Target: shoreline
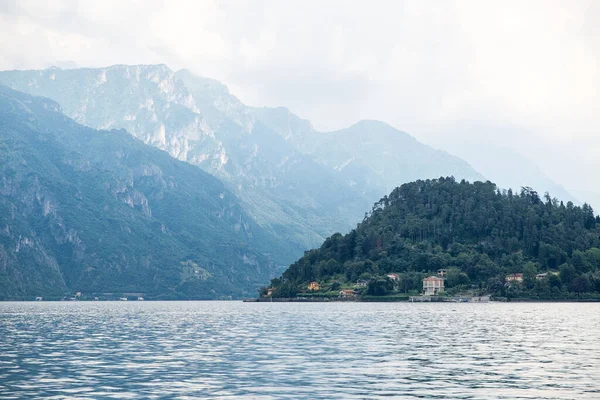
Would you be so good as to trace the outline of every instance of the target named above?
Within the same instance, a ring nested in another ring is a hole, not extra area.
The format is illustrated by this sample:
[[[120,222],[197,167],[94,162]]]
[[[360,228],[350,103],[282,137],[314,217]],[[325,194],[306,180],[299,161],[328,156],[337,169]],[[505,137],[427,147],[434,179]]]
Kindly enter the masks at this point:
[[[453,301],[449,300],[417,301],[412,302],[407,298],[384,298],[380,299],[371,297],[367,298],[328,298],[319,297],[315,298],[259,298],[215,299],[145,299],[144,301],[96,300],[34,300],[12,299],[1,299],[0,303],[92,303],[121,302],[130,303],[175,302],[212,302],[221,301],[232,302],[265,303],[277,302],[309,303],[354,302],[369,303],[391,303],[395,302],[412,303],[467,303],[471,304],[478,303],[593,303],[600,302],[600,299],[529,299],[525,298],[509,299],[491,299],[488,301]]]
[[[309,299],[287,298],[248,298],[242,300],[243,302],[254,303],[269,303],[274,302],[283,303],[321,303],[344,302],[378,303],[392,303],[396,302],[409,303],[449,303],[454,304],[461,303],[474,304],[497,303],[593,303],[600,302],[600,299],[511,299],[499,300],[479,301],[418,301],[412,302],[407,299],[380,299],[362,299],[358,298],[352,299],[319,298]]]

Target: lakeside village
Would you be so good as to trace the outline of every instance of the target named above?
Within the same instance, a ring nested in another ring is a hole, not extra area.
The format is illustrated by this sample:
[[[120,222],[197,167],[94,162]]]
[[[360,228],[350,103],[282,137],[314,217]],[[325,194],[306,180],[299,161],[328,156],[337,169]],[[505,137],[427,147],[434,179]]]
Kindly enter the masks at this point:
[[[463,288],[458,292],[452,289],[446,290],[447,269],[439,269],[436,274],[427,277],[422,280],[422,290],[418,292],[413,290],[403,292],[401,274],[395,273],[386,274],[385,280],[360,279],[353,283],[342,283],[336,280],[319,282],[313,281],[306,284],[303,292],[298,293],[296,297],[290,298],[273,297],[274,287],[263,288],[258,298],[246,298],[243,302],[317,302],[340,301],[392,302],[397,301],[420,302],[475,302],[480,303],[492,301],[505,301],[505,298],[494,298],[482,290],[480,286],[474,285],[467,289]],[[77,301],[144,301],[144,293],[104,293],[91,295],[80,292],[48,299],[41,296],[34,297],[36,301],[50,300]],[[513,287],[517,287],[523,284],[524,273],[513,273],[506,276],[504,285],[507,290]],[[559,272],[547,272],[535,275],[535,280],[540,281],[559,276]],[[221,296],[217,300],[233,300],[232,296]]]
[[[372,280],[361,279],[351,284],[343,284],[338,281],[322,282],[313,281],[308,283],[304,292],[300,293],[294,298],[273,298],[273,287],[266,288],[257,299],[246,299],[247,302],[267,302],[271,301],[280,302],[311,302],[334,301],[381,301],[385,302],[398,301],[421,302],[487,302],[497,300],[502,301],[506,299],[495,299],[483,292],[479,286],[473,284],[469,289],[458,292],[444,290],[447,277],[447,270],[441,269],[435,274],[422,279],[422,292],[401,292],[401,274],[393,273],[387,274],[384,282],[391,290],[391,294],[376,295],[377,289],[369,286],[383,283]],[[513,273],[505,276],[505,287],[517,286],[523,284],[523,273]],[[546,280],[550,275],[558,275],[558,272],[548,272],[536,275],[536,281]]]

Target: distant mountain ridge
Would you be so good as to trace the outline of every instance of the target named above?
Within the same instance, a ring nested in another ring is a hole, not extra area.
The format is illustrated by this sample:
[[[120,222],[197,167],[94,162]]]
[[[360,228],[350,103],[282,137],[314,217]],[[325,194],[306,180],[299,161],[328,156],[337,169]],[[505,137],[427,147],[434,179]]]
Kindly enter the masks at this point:
[[[548,192],[552,197],[556,197],[566,202],[571,201],[576,204],[582,205],[581,200],[592,201],[593,199],[586,195],[579,198],[549,177],[540,167],[527,157],[509,148],[490,146],[475,147],[463,144],[462,151],[455,147],[456,153],[460,154],[489,179],[494,181],[500,188],[505,189],[511,188],[515,191],[520,191],[521,186],[530,186],[541,193]]]
[[[283,108],[274,109],[246,107],[218,81],[195,76],[186,69],[175,73],[163,65],[115,66],[106,68],[88,68],[68,70],[52,69],[37,71],[0,71],[0,82],[21,91],[54,99],[61,105],[65,113],[80,123],[99,129],[122,128],[144,142],[168,152],[171,156],[198,166],[221,179],[239,196],[246,211],[270,233],[289,243],[291,260],[317,244],[335,231],[345,232],[359,221],[365,209],[392,188],[410,180],[452,175],[459,179],[477,180],[484,178],[462,160],[419,143],[414,138],[383,123],[364,121],[344,130],[330,133],[316,132],[308,121],[301,119]]]
[[[287,245],[263,230],[243,210],[238,199],[219,180],[199,169],[135,140],[123,130],[100,131],[80,125],[63,115],[58,104],[48,99],[32,96],[0,86],[0,299],[30,299],[38,295],[52,298],[79,291],[86,293],[142,293],[148,298],[217,298],[221,296],[240,297],[255,293],[255,289],[276,272],[289,256]]]
[[[281,113],[288,110],[263,108],[254,110],[259,119],[272,122],[271,126],[296,145],[299,151],[310,155],[319,162],[335,170],[342,180],[351,186],[362,188],[374,188],[376,193],[387,193],[402,183],[419,179],[424,176],[439,177],[448,174],[471,181],[484,180],[483,176],[477,172],[466,162],[443,151],[434,149],[417,141],[414,137],[383,122],[374,120],[362,120],[347,128],[332,132],[319,132],[314,130],[310,122],[300,119],[289,112],[288,124],[282,124]]]

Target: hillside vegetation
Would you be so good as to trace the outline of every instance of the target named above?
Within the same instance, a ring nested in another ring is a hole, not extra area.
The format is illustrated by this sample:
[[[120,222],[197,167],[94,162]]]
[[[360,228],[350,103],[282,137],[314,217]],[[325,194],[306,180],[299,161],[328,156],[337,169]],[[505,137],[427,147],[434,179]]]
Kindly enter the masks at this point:
[[[140,293],[147,298],[217,298],[221,296],[243,297],[274,276],[286,253],[285,244],[264,231],[244,211],[238,199],[217,179],[196,167],[171,157],[167,153],[143,144],[122,130],[96,130],[79,125],[61,113],[59,105],[48,99],[34,97],[0,86],[0,299],[58,298],[78,292],[98,296],[106,294]]]
[[[420,143],[408,134],[378,121],[362,121],[347,129],[329,133],[315,131],[309,121],[303,120],[286,109],[253,108],[245,105],[220,82],[197,76],[186,70],[175,72],[164,65],[117,65],[104,68],[91,68],[0,71],[0,82],[14,89],[34,95],[47,97],[59,103],[64,113],[79,123],[97,129],[124,129],[139,140],[168,152],[171,156],[199,167],[221,180],[238,198],[245,211],[263,230],[285,242],[286,265],[295,260],[306,250],[319,245],[334,232],[348,232],[371,204],[399,184],[421,178],[434,178],[444,173],[471,180],[483,179],[466,161]]]
[[[284,272],[282,278],[272,280],[273,297],[290,297],[307,290],[307,284],[316,280],[325,291],[348,286],[359,280],[370,281],[363,294],[382,295],[397,292],[420,292],[423,278],[444,269],[446,273],[446,290],[450,293],[473,289],[498,296],[513,297],[554,298],[589,297],[600,291],[600,219],[586,203],[581,207],[552,198],[548,194],[541,196],[531,188],[523,188],[520,193],[501,191],[491,182],[458,182],[451,177],[404,184],[376,203],[360,224],[346,236],[337,233],[326,239],[320,248],[308,252]],[[506,284],[505,277],[513,273],[523,273],[523,283]],[[385,277],[390,273],[398,273],[399,281],[394,283]]]

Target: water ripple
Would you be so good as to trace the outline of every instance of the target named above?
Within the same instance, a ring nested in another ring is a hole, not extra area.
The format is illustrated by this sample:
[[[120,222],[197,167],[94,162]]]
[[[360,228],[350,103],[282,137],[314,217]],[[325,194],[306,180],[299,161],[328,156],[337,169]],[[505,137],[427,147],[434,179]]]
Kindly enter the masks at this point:
[[[115,302],[43,303],[0,303],[0,398],[46,397],[51,398],[219,398],[294,399],[333,398],[358,399],[384,397],[411,399],[600,399],[600,346],[597,339],[600,320],[600,304],[429,304],[301,303],[177,302]]]

